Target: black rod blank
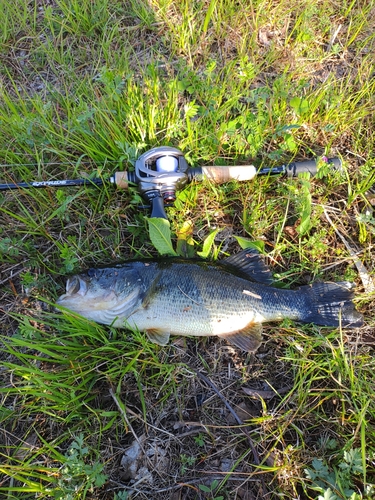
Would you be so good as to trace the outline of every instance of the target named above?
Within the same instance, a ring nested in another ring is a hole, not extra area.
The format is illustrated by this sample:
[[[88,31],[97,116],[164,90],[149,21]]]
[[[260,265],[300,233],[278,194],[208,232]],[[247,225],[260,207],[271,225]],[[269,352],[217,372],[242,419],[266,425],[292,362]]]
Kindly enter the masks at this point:
[[[4,183],[0,184],[0,191],[5,190],[11,190],[22,189],[35,188],[58,187],[80,186],[87,185],[93,185],[100,186],[104,184],[104,180],[97,178],[91,179],[60,180],[42,181],[23,182],[17,183]]]
[[[40,181],[13,183],[4,183],[0,184],[0,191],[33,188],[59,187],[80,186],[87,185],[102,186],[106,181],[99,178],[73,179],[62,180]],[[318,160],[308,160],[307,161],[295,162],[273,167],[263,167],[256,171],[254,166],[243,166],[244,169],[248,168],[254,170],[254,174],[251,175],[251,178],[258,175],[286,175],[289,177],[296,177],[299,173],[308,172],[314,176],[318,170]],[[322,160],[332,167],[335,170],[341,170],[341,160],[338,158],[329,158],[323,157]],[[198,174],[202,172],[202,168],[215,170],[220,170],[220,167],[199,167],[188,170],[190,180]],[[141,179],[137,179],[134,172],[119,172],[128,181],[137,183]],[[112,176],[107,182],[117,185],[116,176]],[[235,167],[222,167],[223,171],[230,169]],[[230,176],[227,180],[232,180]]]

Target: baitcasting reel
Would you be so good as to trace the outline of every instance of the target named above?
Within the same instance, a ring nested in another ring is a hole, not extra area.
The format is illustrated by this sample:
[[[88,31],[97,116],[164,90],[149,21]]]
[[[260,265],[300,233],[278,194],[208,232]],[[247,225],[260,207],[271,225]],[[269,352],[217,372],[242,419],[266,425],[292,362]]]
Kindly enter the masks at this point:
[[[109,182],[122,189],[128,189],[129,184],[135,184],[146,203],[151,206],[151,217],[167,218],[164,207],[176,200],[176,192],[184,187],[193,180],[199,181],[206,179],[218,184],[224,183],[233,180],[244,181],[253,179],[256,175],[281,175],[285,174],[289,177],[293,177],[303,172],[309,172],[312,176],[317,173],[317,160],[296,162],[276,167],[264,167],[258,170],[252,165],[230,166],[215,166],[189,167],[183,154],[179,149],[166,146],[151,149],[140,156],[135,163],[135,170],[131,172],[126,171],[116,172],[110,177]],[[88,179],[42,181],[0,184],[0,190],[6,190],[26,188],[64,187],[82,185],[92,185],[101,186],[107,181],[98,178]],[[334,169],[341,169],[341,163],[339,158],[329,159],[323,156],[320,161],[324,161]]]
[[[215,183],[220,184],[233,180],[244,181],[253,179],[256,175],[279,174],[286,174],[291,178],[303,172],[308,172],[312,175],[317,174],[317,161],[313,160],[293,163],[272,168],[263,168],[258,170],[252,165],[230,166],[207,166],[190,168],[182,152],[176,148],[164,146],[154,148],[142,154],[136,162],[134,172],[116,172],[109,180],[119,187],[127,189],[129,182],[137,184],[141,196],[150,204],[152,209],[151,217],[167,218],[163,205],[173,203],[176,198],[176,191],[182,189],[185,185],[194,180],[208,179]],[[329,159],[323,156],[322,160],[338,170],[341,166],[341,161],[337,158]]]
[[[151,205],[151,217],[167,218],[164,208],[165,204],[173,203],[176,198],[176,192],[184,187],[193,180],[201,180],[205,178],[219,184],[235,179],[241,181],[252,179],[256,174],[255,166],[209,166],[190,168],[182,152],[176,148],[164,146],[151,149],[143,154],[135,161],[135,172],[116,172],[109,180],[120,188],[127,189],[129,183],[137,184],[138,190],[145,201]]]

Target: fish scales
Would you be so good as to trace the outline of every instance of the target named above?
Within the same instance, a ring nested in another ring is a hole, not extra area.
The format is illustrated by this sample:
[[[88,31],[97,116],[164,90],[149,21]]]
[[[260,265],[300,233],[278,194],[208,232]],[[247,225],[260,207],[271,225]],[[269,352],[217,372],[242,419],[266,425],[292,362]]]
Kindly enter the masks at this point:
[[[148,321],[158,321],[158,327],[169,325],[171,331],[183,335],[213,335],[223,334],[227,331],[229,323],[232,328],[235,323],[237,329],[245,327],[251,321],[261,322],[265,320],[270,321],[286,317],[298,319],[302,310],[306,305],[295,292],[288,290],[282,290],[272,289],[260,284],[250,282],[212,266],[193,264],[174,263],[169,267],[163,267],[159,275],[157,270],[150,270],[152,274],[157,276],[150,284],[152,291],[150,295],[146,300],[147,304],[144,309],[139,310],[129,317],[141,329],[149,329]],[[295,300],[290,301],[290,294],[296,294]]]
[[[360,314],[355,311],[352,301],[352,294],[347,283],[318,283],[295,290],[282,289],[271,286],[271,275],[260,256],[254,251],[246,250],[217,264],[204,262],[167,259],[160,261],[132,261],[104,269],[93,269],[67,280],[67,293],[58,299],[58,304],[100,323],[121,327],[146,331],[151,341],[164,345],[168,342],[170,335],[210,336],[214,335],[225,338],[244,350],[255,351],[261,342],[262,322],[279,321],[285,318],[330,326],[359,326],[363,323]]]

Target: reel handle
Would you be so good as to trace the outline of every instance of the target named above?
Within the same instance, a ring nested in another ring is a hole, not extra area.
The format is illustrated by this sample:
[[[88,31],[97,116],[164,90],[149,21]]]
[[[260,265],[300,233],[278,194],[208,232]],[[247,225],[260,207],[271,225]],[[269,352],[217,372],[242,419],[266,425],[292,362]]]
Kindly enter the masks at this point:
[[[165,211],[164,205],[164,201],[163,196],[154,196],[156,197],[150,199],[149,201],[151,206],[151,218],[161,218],[168,219],[168,218]]]

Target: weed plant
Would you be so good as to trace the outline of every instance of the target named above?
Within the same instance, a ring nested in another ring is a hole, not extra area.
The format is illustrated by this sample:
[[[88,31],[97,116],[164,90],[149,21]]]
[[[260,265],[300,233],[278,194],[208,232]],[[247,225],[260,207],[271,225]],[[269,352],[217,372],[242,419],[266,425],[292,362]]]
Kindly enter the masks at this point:
[[[375,0],[219,0],[39,1],[3,0],[0,5],[0,182],[92,177],[107,179],[114,170],[132,169],[137,156],[154,146],[165,145],[181,148],[191,166],[207,164],[273,166],[324,155],[341,157],[343,168],[337,172],[320,164],[319,176],[290,179],[269,175],[245,183],[233,182],[218,187],[207,182],[188,185],[167,210],[171,228],[149,219],[135,188],[116,191],[113,186],[0,191],[0,307],[1,317],[0,496],[7,499],[218,499],[273,498],[374,499],[375,422],[374,293],[354,264],[357,258],[365,265],[371,283],[375,266],[374,121],[375,102],[374,53]],[[315,280],[352,281],[356,284],[356,306],[365,316],[365,327],[354,330],[329,329],[289,322],[265,327],[265,342],[256,354],[247,356],[215,338],[175,339],[163,349],[148,342],[144,334],[106,328],[53,308],[55,300],[63,291],[67,275],[84,268],[116,262],[132,257],[153,257],[159,252],[218,259],[251,244],[265,254],[278,286],[295,287]],[[206,373],[224,399],[197,377],[196,370]],[[223,402],[227,401],[245,425],[239,427]],[[126,453],[137,448],[132,467],[126,464]],[[248,446],[250,437],[259,455],[259,464]],[[251,398],[242,388],[253,390]]]

